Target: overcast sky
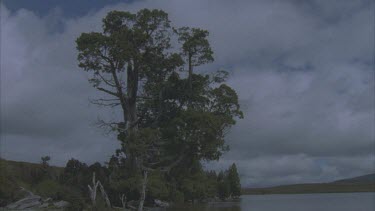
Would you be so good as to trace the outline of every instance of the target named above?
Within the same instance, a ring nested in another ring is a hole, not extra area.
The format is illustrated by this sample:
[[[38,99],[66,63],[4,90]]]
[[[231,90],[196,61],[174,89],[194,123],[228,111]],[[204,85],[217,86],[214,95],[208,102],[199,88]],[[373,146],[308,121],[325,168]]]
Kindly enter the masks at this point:
[[[239,169],[242,185],[254,187],[305,182],[323,182],[375,172],[375,151],[374,130],[375,126],[374,67],[374,6],[371,0],[286,0],[282,1],[262,0],[239,0],[227,1],[197,0],[191,1],[177,0],[121,1],[60,1],[52,0],[47,6],[46,1],[4,0],[1,6],[1,138],[0,153],[5,159],[39,162],[41,155],[51,155],[51,164],[63,166],[72,157],[88,163],[107,161],[119,145],[114,135],[109,135],[94,125],[98,118],[115,118],[116,112],[90,104],[88,99],[95,98],[96,92],[87,81],[88,76],[77,66],[75,40],[82,32],[101,31],[101,19],[111,10],[126,10],[134,12],[142,8],[156,8],[166,10],[175,26],[200,27],[209,30],[211,44],[215,53],[215,63],[204,67],[208,72],[221,68],[231,71],[229,83],[238,92],[245,117],[231,131],[227,138],[231,150],[218,161],[205,164],[208,169],[223,169],[235,162]]]

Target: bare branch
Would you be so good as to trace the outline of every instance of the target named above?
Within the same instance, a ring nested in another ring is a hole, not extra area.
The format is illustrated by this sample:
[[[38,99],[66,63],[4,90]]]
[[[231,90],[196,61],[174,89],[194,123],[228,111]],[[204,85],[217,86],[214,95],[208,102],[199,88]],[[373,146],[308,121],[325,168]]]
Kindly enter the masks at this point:
[[[111,207],[111,204],[108,196],[107,193],[106,193],[104,188],[100,181],[98,181],[98,183],[102,196],[105,200],[106,203],[109,208]]]
[[[118,97],[120,97],[119,94],[108,90],[100,87],[97,87],[97,89],[108,94]]]
[[[113,102],[114,100],[99,99],[95,99],[93,100],[89,100],[90,102],[91,103],[96,105],[103,106],[115,107],[121,104],[120,102]]]
[[[105,81],[105,85],[106,83],[107,85],[112,87],[116,87],[116,85],[111,83],[110,84],[110,80],[108,80],[98,72],[96,74],[101,78],[104,83]]]
[[[154,171],[158,170],[164,172],[168,172],[173,168],[179,164],[186,156],[188,154],[181,154],[177,159],[174,157],[170,159],[164,159],[164,160],[151,163],[148,163],[148,165],[154,166],[165,162],[168,161],[174,161],[167,166],[159,167],[148,167],[142,164],[142,169],[146,170],[147,171]]]
[[[126,198],[125,194],[122,194],[120,197],[120,198],[122,204],[122,208],[125,209],[126,208],[126,204],[127,196]]]

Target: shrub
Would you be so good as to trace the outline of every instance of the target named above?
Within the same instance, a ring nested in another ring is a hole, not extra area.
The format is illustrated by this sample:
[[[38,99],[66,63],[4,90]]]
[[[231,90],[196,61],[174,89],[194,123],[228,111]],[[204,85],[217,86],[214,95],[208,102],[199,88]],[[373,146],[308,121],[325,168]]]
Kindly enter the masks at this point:
[[[49,197],[53,199],[58,199],[60,191],[64,187],[57,182],[52,180],[44,180],[39,183],[33,188],[37,194],[45,198]]]

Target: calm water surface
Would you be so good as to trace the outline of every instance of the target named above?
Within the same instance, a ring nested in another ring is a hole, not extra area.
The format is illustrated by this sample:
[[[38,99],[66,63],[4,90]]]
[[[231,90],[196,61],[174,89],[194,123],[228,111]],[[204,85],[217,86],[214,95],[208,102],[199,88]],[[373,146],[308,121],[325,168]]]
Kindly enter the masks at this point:
[[[234,202],[216,203],[204,205],[195,205],[168,209],[168,211],[179,211],[177,210],[186,211],[375,211],[375,193],[335,193],[331,194],[302,194],[272,195],[243,195],[240,202]]]

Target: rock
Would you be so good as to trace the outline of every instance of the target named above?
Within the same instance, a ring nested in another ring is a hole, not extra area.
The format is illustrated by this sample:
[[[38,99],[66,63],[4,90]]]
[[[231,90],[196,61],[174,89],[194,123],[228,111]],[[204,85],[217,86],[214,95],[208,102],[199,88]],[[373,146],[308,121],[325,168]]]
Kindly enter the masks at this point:
[[[11,209],[22,209],[29,208],[31,207],[40,205],[41,203],[40,204],[41,197],[36,195],[31,195],[29,196],[24,198],[18,201],[13,203],[6,206],[6,208]]]
[[[52,201],[52,198],[47,198],[43,200],[43,204],[44,203]]]
[[[157,205],[155,206],[162,207],[169,207],[170,206],[168,202],[164,202],[160,200],[156,199],[155,198],[154,203]]]
[[[128,211],[132,211],[129,209],[125,209],[127,208],[113,206],[112,209],[115,210]]]
[[[39,208],[45,208],[49,207],[50,204],[47,202],[48,203],[44,203],[39,206]]]
[[[166,209],[167,208],[159,207],[151,207],[144,210],[147,211],[165,211]]]
[[[70,203],[66,201],[58,201],[60,202],[56,202],[52,204],[57,208],[64,208],[70,205]]]
[[[40,201],[34,201],[29,203],[23,204],[17,207],[17,209],[21,209],[22,210],[27,208],[31,208],[38,207],[42,204],[41,203]]]
[[[19,187],[22,189],[20,190],[26,192],[28,196],[35,196],[33,195],[35,194],[30,191],[22,187]]]
[[[133,200],[127,202],[127,206],[132,207],[137,207],[138,206],[138,202]]]

